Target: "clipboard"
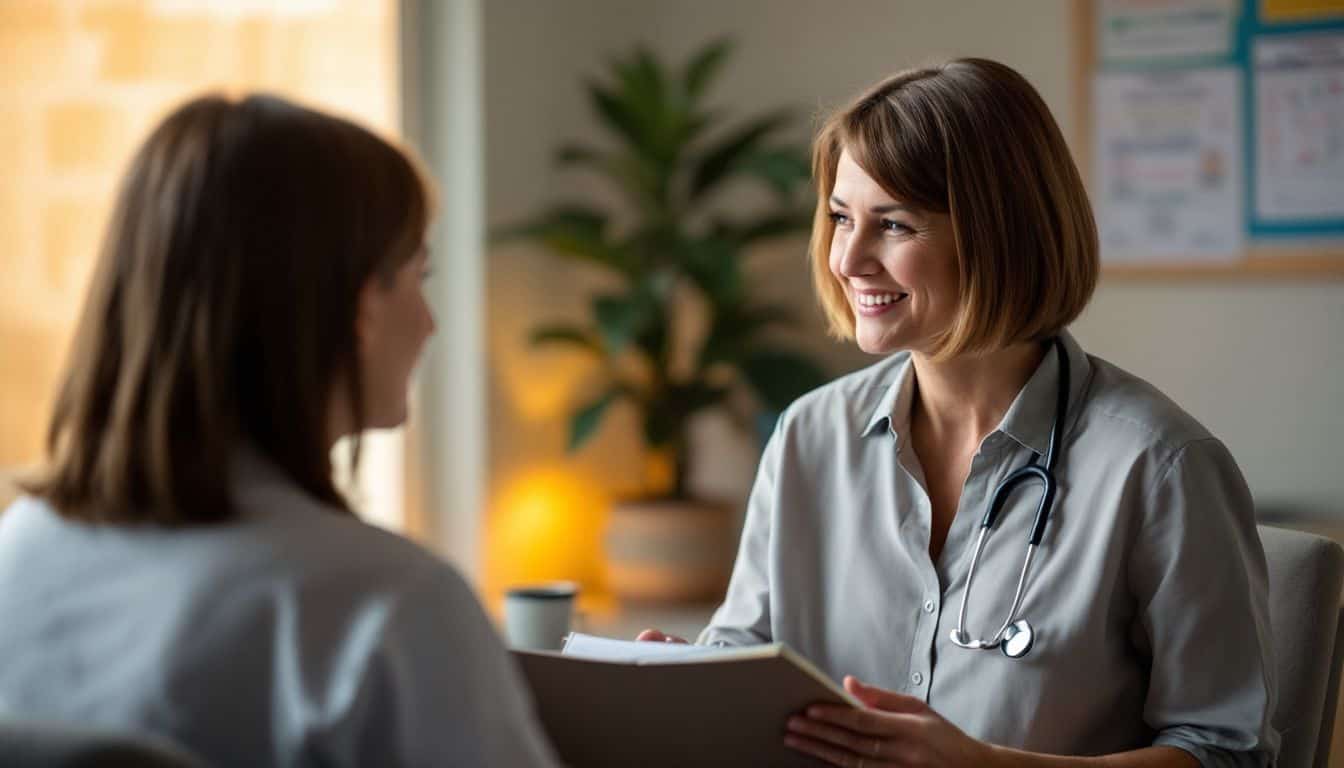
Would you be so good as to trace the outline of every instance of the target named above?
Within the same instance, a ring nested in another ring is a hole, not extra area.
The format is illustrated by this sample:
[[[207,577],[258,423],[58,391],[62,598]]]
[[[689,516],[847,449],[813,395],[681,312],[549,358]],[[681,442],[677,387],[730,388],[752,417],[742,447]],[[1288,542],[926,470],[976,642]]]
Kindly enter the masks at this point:
[[[512,652],[531,688],[539,718],[565,764],[577,768],[666,768],[690,766],[818,766],[822,762],[783,746],[786,719],[816,702],[864,706],[798,654],[781,644],[733,648],[680,647],[686,652],[669,654],[662,644],[645,643],[664,652],[640,658],[603,659],[564,653],[516,650]]]

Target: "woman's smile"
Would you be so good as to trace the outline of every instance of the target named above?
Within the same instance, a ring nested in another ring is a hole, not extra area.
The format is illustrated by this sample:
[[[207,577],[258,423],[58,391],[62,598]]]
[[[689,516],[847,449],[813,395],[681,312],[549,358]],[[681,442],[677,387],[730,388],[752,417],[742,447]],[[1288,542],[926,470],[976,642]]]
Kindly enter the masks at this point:
[[[908,298],[908,294],[897,292],[869,291],[856,291],[852,292],[852,303],[857,314],[864,317],[874,317],[886,314],[903,305],[904,300]]]

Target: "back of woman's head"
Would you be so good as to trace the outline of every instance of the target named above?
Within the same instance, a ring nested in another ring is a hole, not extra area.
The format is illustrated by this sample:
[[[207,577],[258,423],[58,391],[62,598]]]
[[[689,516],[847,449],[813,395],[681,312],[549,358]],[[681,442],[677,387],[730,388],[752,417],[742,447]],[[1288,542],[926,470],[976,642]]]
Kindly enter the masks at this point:
[[[332,402],[349,406],[349,424],[364,424],[356,338],[356,312],[360,289],[371,279],[386,280],[421,248],[428,217],[428,189],[412,161],[398,149],[355,124],[270,97],[256,96],[237,101],[211,95],[192,101],[169,115],[138,150],[123,181],[80,319],[48,435],[49,467],[28,489],[76,519],[169,524],[220,520],[229,517],[231,468],[240,446],[249,442],[313,496],[345,508],[330,478]]]
[[[834,336],[852,339],[855,320],[844,289],[830,272],[827,261],[835,228],[829,213],[840,155],[845,152],[888,193],[903,203],[931,213],[950,214],[956,243],[961,304],[957,318],[939,342],[939,357],[991,350],[1022,341],[1045,339],[1058,333],[1081,313],[1093,293],[1099,271],[1097,231],[1087,194],[1064,139],[1046,104],[1026,79],[1006,65],[985,59],[967,58],[898,73],[870,87],[825,122],[814,144],[813,167],[818,194],[811,250],[813,281]]]

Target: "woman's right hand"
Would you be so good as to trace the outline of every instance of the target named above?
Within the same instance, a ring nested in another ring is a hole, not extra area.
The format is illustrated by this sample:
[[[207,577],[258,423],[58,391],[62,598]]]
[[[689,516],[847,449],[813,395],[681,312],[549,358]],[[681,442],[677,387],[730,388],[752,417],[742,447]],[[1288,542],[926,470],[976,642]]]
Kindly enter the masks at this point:
[[[666,634],[656,629],[646,629],[637,636],[636,641],[641,642],[667,642],[681,644],[688,644],[688,641],[682,638]]]

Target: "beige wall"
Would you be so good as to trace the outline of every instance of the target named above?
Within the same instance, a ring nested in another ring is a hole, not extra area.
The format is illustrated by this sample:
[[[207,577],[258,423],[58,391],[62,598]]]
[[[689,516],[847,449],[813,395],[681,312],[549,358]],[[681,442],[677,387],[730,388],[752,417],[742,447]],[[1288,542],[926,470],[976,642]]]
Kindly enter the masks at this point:
[[[547,167],[548,152],[560,139],[592,136],[580,79],[598,72],[605,56],[641,39],[677,59],[708,38],[731,32],[740,48],[714,95],[723,105],[752,108],[792,103],[817,112],[834,106],[864,85],[893,70],[945,56],[976,55],[1000,59],[1021,70],[1039,89],[1069,136],[1074,130],[1071,3],[1064,0],[976,0],[947,3],[934,0],[849,0],[822,4],[805,0],[687,0],[671,3],[618,0],[493,0],[485,5],[486,62],[487,212],[492,223],[510,220],[551,199],[599,188],[583,176],[558,176]],[[1299,281],[1170,283],[1105,280],[1075,332],[1087,349],[1155,382],[1230,445],[1261,504],[1344,514],[1344,465],[1336,438],[1344,427],[1344,282]],[[626,486],[637,467],[637,444],[614,425],[577,457],[563,457],[565,403],[582,396],[583,362],[563,352],[529,352],[521,337],[536,321],[581,312],[586,289],[572,280],[573,269],[524,247],[495,248],[487,267],[489,284],[491,485],[495,493],[512,478],[534,466],[558,463],[614,487]],[[742,498],[756,461],[748,441],[711,439],[701,453],[700,486]],[[756,286],[766,292],[810,304],[800,241],[754,256]],[[824,340],[815,319],[797,340],[828,358],[836,372],[862,365],[864,356]],[[732,433],[708,423],[702,429],[713,438]]]

